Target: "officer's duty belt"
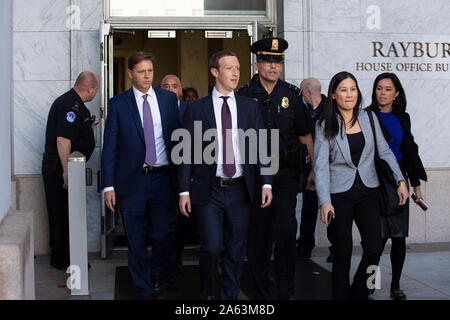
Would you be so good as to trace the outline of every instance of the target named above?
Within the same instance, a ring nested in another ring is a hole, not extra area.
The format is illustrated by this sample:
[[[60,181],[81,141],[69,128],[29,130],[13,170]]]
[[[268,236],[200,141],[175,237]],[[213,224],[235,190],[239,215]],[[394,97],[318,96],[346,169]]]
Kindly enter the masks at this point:
[[[220,185],[221,186],[230,186],[244,183],[245,181],[244,177],[242,175],[241,177],[235,178],[226,178],[216,177],[216,184]]]
[[[150,166],[144,167],[142,168],[142,172],[145,174],[152,174],[161,172],[166,170],[170,167],[167,165],[163,166]]]

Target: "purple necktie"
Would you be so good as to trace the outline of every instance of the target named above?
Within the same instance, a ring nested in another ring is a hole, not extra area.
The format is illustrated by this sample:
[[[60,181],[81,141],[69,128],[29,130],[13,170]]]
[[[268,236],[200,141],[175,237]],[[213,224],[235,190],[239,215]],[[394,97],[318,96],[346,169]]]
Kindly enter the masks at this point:
[[[236,172],[232,140],[232,136],[231,132],[232,126],[232,122],[231,113],[228,105],[227,100],[230,96],[221,96],[220,98],[224,99],[221,111],[222,129],[222,138],[223,160],[223,170],[226,176],[232,178]],[[232,158],[232,163],[226,163],[227,155],[227,148],[226,150],[227,144],[231,150],[229,150],[230,154],[229,156]],[[230,134],[226,134],[228,128],[230,130]]]
[[[144,100],[143,107],[143,125],[145,141],[146,149],[145,162],[150,166],[154,166],[156,163],[156,149],[153,120],[150,106],[148,100],[147,101],[148,93],[142,96]]]

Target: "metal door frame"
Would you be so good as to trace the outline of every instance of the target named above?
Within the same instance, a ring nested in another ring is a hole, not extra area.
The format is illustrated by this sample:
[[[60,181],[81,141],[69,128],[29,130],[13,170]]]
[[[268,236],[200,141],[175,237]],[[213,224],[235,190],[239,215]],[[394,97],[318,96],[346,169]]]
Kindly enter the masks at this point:
[[[102,89],[101,96],[100,123],[101,127],[100,144],[100,149],[103,150],[103,140],[105,121],[107,114],[107,101],[113,96],[113,36],[110,24],[102,22],[100,26],[100,30],[101,76]],[[101,189],[101,202],[100,206],[101,210],[101,258],[106,259],[112,251],[112,244],[114,240],[115,220],[114,213],[111,212],[106,208],[104,200],[104,194]]]

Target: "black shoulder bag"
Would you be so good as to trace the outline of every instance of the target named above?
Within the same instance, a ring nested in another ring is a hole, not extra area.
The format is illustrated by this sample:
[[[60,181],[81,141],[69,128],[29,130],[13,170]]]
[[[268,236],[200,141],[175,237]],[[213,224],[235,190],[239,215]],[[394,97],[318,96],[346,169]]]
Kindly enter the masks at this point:
[[[399,214],[403,209],[405,205],[398,205],[399,199],[397,192],[398,186],[397,182],[394,177],[393,172],[391,168],[387,162],[379,157],[376,139],[376,135],[374,122],[373,118],[372,111],[368,111],[368,114],[373,134],[375,147],[375,154],[374,161],[377,174],[380,184],[379,191],[380,215],[386,217],[391,217]]]

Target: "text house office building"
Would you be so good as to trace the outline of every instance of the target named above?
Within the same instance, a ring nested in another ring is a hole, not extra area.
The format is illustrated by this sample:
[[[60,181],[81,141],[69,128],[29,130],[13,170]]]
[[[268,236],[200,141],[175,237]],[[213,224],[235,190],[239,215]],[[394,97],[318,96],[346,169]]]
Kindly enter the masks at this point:
[[[1,81],[0,158],[0,219],[3,225],[16,222],[11,217],[22,214],[32,224],[34,255],[48,253],[48,223],[41,170],[41,164],[48,111],[54,99],[71,88],[78,74],[85,70],[93,71],[101,77],[100,91],[95,100],[87,104],[91,112],[104,120],[107,115],[106,100],[131,86],[126,73],[127,60],[132,51],[143,50],[152,52],[157,57],[154,84],[158,86],[165,73],[178,74],[184,87],[195,87],[203,97],[213,83],[208,71],[208,59],[213,52],[224,49],[237,52],[241,65],[241,84],[248,82],[252,75],[252,58],[249,47],[252,42],[267,35],[283,37],[290,43],[285,58],[284,79],[298,86],[304,78],[314,76],[320,80],[325,94],[330,80],[337,71],[348,70],[358,78],[364,97],[364,106],[369,105],[373,81],[378,74],[385,71],[396,72],[405,87],[413,131],[429,180],[423,187],[424,197],[430,208],[425,214],[416,204],[411,206],[409,243],[450,242],[450,184],[450,91],[450,5],[447,0],[426,1],[422,0],[216,0],[168,1],[145,0],[1,0],[1,9],[3,37],[0,63],[2,67]],[[92,185],[87,186],[88,248],[90,252],[101,252],[104,258],[111,249],[121,247],[120,238],[123,233],[120,218],[105,211],[97,185],[102,141],[102,125],[96,128],[96,150],[86,166],[92,175]],[[326,233],[322,223],[318,223],[317,246],[327,246]],[[360,239],[355,232],[354,242],[358,246]]]

